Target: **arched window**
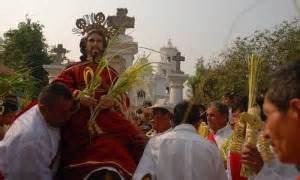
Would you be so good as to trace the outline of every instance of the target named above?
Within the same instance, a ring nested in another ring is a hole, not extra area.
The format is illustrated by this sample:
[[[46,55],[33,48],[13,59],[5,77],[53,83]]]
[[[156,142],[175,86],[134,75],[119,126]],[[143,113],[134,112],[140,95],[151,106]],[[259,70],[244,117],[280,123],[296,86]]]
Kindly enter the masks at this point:
[[[140,98],[145,98],[146,94],[144,90],[141,89],[137,91],[137,97]]]
[[[169,87],[166,87],[166,94],[169,94],[170,92],[170,91]]]
[[[164,68],[162,71],[164,76],[166,76],[167,72]]]
[[[171,57],[169,55],[167,58],[168,62],[171,62]]]

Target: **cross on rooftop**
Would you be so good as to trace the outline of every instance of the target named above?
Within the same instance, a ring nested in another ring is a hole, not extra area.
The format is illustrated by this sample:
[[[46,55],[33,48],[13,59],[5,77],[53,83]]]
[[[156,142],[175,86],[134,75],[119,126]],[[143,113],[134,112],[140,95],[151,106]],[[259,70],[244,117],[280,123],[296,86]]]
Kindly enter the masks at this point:
[[[125,8],[118,8],[117,11],[117,15],[115,16],[108,16],[107,21],[107,25],[109,26],[113,26],[119,28],[120,28],[120,34],[125,34],[126,29],[130,28],[134,28],[135,18],[133,17],[129,17],[127,16],[128,10]]]
[[[176,72],[181,72],[180,67],[180,65],[181,61],[185,61],[185,57],[180,55],[182,54],[179,52],[177,52],[176,56],[174,56],[173,55],[172,60],[176,62]]]

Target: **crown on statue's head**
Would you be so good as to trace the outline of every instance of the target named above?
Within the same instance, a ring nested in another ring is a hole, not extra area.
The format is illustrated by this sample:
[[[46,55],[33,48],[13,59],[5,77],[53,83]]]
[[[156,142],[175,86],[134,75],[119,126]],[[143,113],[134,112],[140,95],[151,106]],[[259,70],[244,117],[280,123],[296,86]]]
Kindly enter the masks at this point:
[[[76,20],[76,28],[73,29],[73,32],[77,34],[85,35],[92,31],[100,31],[103,35],[109,39],[111,38],[118,33],[118,31],[117,27],[109,25],[108,26],[107,20],[102,12],[96,13],[98,14],[93,13],[90,15],[84,15],[83,17]]]

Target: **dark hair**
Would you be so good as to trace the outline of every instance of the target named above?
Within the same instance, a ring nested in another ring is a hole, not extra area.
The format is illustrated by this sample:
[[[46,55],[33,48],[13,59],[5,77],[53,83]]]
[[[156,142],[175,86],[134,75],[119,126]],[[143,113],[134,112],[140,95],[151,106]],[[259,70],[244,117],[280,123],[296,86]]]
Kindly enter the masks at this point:
[[[284,112],[288,111],[289,105],[289,101],[294,98],[300,98],[300,59],[298,59],[284,66],[275,74],[270,86],[266,94],[266,98],[273,104],[277,107],[279,111]]]
[[[152,105],[151,101],[147,101],[147,100],[143,102],[143,107],[148,107],[152,106]]]
[[[18,109],[18,101],[16,96],[12,95],[9,95],[5,97],[4,100],[3,104],[4,108],[3,116],[4,115],[5,115],[12,112],[16,112]]]
[[[226,92],[226,94],[225,92],[223,96],[226,97],[230,98],[228,99],[233,99],[234,97],[234,93],[232,92]]]
[[[104,50],[107,46],[107,43],[108,41],[104,34],[100,31],[95,29],[95,30],[90,31],[85,37],[81,38],[79,46],[80,46],[80,52],[83,54],[80,56],[80,60],[82,61],[86,61],[87,55],[86,46],[87,48],[87,40],[90,35],[95,33],[99,35],[103,38],[103,44]]]
[[[82,62],[87,60],[87,53],[86,49],[87,37],[82,37],[84,38],[81,38],[79,46],[80,46],[80,51],[82,54],[80,57],[80,59]]]
[[[228,107],[224,104],[218,101],[214,101],[216,102],[211,102],[209,106],[210,107],[216,107],[217,111],[218,112],[223,115],[228,116],[229,112]]]
[[[234,112],[238,110],[241,112],[246,112],[248,107],[247,108],[248,104],[248,97],[246,96],[241,96],[243,97],[239,97],[235,103],[233,104],[232,108],[232,112]]]
[[[55,82],[43,88],[38,97],[38,102],[49,107],[53,106],[57,100],[57,98],[61,97],[65,99],[71,100],[73,97],[71,92],[65,84],[59,82]]]
[[[172,114],[170,113],[172,112],[168,112],[170,111],[164,108],[156,107],[154,108],[153,109],[153,114],[156,113],[160,113],[158,114],[164,115],[168,113]]]
[[[144,111],[140,108],[136,110],[136,114],[142,114],[143,112]]]
[[[201,106],[200,105],[192,104],[190,103],[192,102],[184,101],[177,104],[174,109],[174,118],[173,118],[175,126],[176,125],[178,125],[185,122],[185,123],[192,124],[196,123],[200,121],[201,110]]]

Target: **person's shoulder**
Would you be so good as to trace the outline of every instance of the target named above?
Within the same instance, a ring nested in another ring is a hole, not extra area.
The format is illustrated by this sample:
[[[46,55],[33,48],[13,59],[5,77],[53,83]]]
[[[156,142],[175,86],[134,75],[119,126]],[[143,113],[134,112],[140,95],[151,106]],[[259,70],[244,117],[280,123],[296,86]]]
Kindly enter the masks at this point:
[[[233,130],[229,124],[228,125],[227,124],[225,128],[224,126],[223,133],[222,131],[219,135],[222,137],[228,139],[226,138],[231,138],[229,137],[233,134]]]
[[[89,64],[89,61],[80,61],[78,62],[72,62],[66,65],[65,69],[63,70],[69,70],[74,68],[78,68],[86,65]]]
[[[170,132],[174,129],[171,128],[163,132],[159,133],[158,133],[151,138],[153,138],[161,136]]]
[[[18,117],[15,121],[17,123],[25,120],[22,120],[24,119],[28,119],[28,118],[32,119],[35,113],[36,114],[38,110],[38,105],[36,104],[34,105],[28,109],[19,116]],[[27,121],[29,120],[26,120]]]
[[[149,141],[153,142],[160,141],[167,139],[171,139],[176,138],[176,136],[175,132],[172,131],[174,130],[167,130],[167,131],[160,133],[152,137]]]
[[[160,144],[165,141],[168,141],[169,139],[173,139],[172,138],[169,133],[170,133],[170,131],[168,132],[164,132],[156,135],[150,138],[147,144],[147,147],[153,149],[159,149]]]
[[[149,139],[149,142],[152,142],[160,138],[165,134],[167,133],[165,132],[161,133],[156,134]]]
[[[18,135],[27,141],[34,141],[38,140],[40,135],[42,132],[40,128],[39,128],[41,125],[41,120],[40,122],[41,116],[40,112],[39,114],[38,106],[36,105],[35,105],[18,117],[15,121],[12,126],[12,130],[15,133],[20,134]]]
[[[216,158],[220,157],[220,152],[217,145],[212,142],[208,141],[207,139],[203,139],[200,144],[199,142],[198,144],[199,148],[203,149],[203,153],[209,154],[208,155]]]
[[[194,132],[193,133],[183,134],[184,135],[180,134],[175,135],[179,138],[181,138],[190,143],[191,143],[200,148],[200,147],[205,149],[214,151],[219,152],[217,147],[216,144],[215,144],[204,138],[199,135],[198,133]]]

